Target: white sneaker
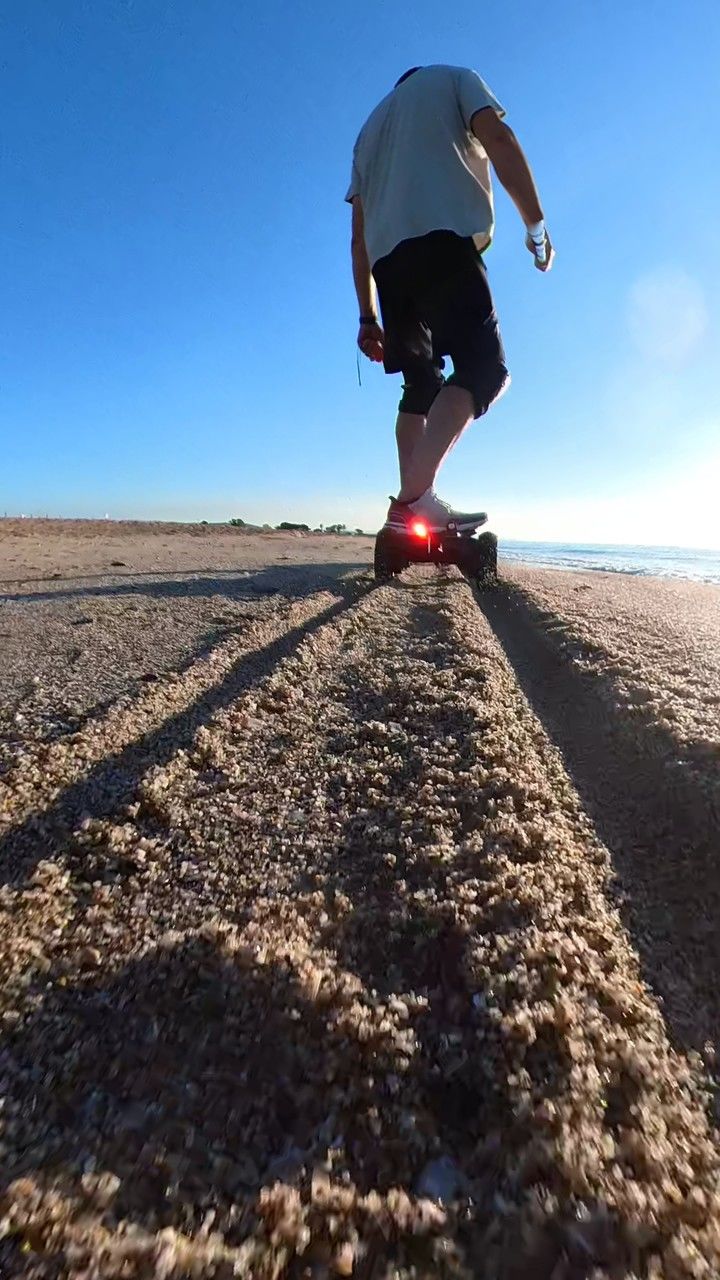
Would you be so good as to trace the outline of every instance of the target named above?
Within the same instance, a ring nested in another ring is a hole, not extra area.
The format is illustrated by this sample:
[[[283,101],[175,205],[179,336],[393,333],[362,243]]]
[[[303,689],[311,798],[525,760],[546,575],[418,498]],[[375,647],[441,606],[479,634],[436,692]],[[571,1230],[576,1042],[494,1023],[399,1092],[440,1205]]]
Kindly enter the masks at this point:
[[[400,502],[394,498],[391,502],[386,522],[386,527],[405,532],[413,521],[423,522],[428,532],[439,533],[446,531],[461,532],[471,531],[487,522],[487,514],[481,511],[467,512],[456,510],[437,496],[433,489],[428,489],[421,497],[410,503]]]

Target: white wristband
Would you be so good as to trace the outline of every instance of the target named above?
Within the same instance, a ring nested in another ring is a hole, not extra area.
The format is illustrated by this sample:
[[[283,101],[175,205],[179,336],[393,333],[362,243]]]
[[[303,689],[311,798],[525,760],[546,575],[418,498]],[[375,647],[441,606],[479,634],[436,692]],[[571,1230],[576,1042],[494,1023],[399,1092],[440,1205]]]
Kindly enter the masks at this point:
[[[534,256],[538,262],[543,263],[546,261],[546,231],[544,221],[542,220],[537,223],[529,225],[527,228],[528,234],[532,242],[534,250]]]

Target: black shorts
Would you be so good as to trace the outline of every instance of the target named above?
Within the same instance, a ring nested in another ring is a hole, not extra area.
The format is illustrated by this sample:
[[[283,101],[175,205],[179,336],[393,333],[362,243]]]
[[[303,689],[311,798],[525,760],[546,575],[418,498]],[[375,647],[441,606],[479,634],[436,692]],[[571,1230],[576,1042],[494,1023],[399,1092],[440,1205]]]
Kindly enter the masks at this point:
[[[403,372],[405,390],[399,407],[406,412],[426,413],[443,382],[444,356],[451,357],[454,372],[447,382],[466,388],[473,395],[477,417],[483,414],[507,383],[508,375],[498,323],[482,257],[471,238],[463,238],[450,231],[440,230],[401,242],[390,254],[377,261],[373,268],[381,308],[385,338],[384,366],[387,373]]]

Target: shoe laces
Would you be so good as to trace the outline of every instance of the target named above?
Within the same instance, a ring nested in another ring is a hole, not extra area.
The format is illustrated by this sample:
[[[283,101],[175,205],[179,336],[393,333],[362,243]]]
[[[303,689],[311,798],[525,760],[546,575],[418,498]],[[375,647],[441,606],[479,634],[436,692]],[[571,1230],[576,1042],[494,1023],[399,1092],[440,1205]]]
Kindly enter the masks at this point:
[[[431,496],[435,506],[439,507],[449,515],[453,515],[453,509],[448,502],[442,499],[436,494],[433,492]]]

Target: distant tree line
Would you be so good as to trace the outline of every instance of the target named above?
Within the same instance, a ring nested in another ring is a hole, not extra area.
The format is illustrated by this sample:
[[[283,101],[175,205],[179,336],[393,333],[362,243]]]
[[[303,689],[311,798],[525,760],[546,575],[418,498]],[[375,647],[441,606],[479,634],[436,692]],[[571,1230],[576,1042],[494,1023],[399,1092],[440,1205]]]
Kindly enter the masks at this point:
[[[275,526],[277,531],[294,531],[320,534],[324,533],[348,536],[366,536],[361,528],[350,529],[343,523],[338,523],[325,526],[321,525],[311,531],[309,524],[284,521]],[[242,518],[234,517],[229,520],[229,524],[234,527],[243,528],[254,527],[248,525]],[[270,526],[262,526],[267,529]]]

